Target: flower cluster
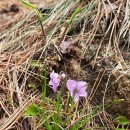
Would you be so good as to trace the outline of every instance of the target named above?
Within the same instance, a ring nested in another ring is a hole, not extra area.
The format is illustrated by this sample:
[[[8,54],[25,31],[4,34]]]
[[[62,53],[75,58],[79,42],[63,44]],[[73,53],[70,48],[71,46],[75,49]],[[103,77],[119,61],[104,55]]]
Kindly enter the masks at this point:
[[[87,95],[86,88],[87,90],[86,84],[87,86],[86,82],[82,81],[79,81],[77,82],[74,80],[69,79],[66,84],[66,86],[68,90],[69,91],[71,96],[73,97],[75,102],[77,102],[79,99],[79,97],[87,97]],[[55,91],[53,92],[56,92],[59,85],[62,79],[63,80],[65,78],[65,74],[63,73],[59,74],[54,72],[54,69],[50,75],[50,78],[49,85],[51,85],[53,90]]]

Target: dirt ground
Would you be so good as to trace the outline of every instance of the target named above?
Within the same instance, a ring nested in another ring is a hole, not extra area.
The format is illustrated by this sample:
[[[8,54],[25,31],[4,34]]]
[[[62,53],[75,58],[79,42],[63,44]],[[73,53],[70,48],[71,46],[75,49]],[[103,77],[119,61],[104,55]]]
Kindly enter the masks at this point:
[[[23,17],[24,14],[27,13],[27,9],[21,6],[17,0],[9,0],[11,1],[6,0],[2,1],[4,0],[0,0],[0,31],[4,30],[6,27],[10,26],[16,22],[17,22],[20,17]]]
[[[63,53],[62,57],[60,57],[60,55],[53,54],[52,50],[50,49],[54,48],[53,44],[48,51],[47,58],[48,56],[49,60],[43,58],[43,62],[46,62],[47,65],[52,67],[49,68],[53,69],[58,72],[66,69],[66,71],[69,77],[73,77],[74,79],[83,80],[87,81],[89,84],[89,93],[91,102],[93,105],[108,104],[110,104],[106,107],[106,111],[114,118],[121,115],[126,117],[130,120],[130,75],[129,71],[130,59],[129,60],[130,55],[128,46],[127,44],[124,48],[123,42],[121,43],[119,47],[124,49],[122,53],[122,58],[118,58],[120,57],[120,51],[118,56],[114,55],[112,55],[108,57],[104,57],[105,52],[104,51],[107,47],[107,46],[104,42],[104,46],[101,48],[99,53],[97,57],[95,58],[96,53],[95,53],[98,49],[100,38],[101,37],[97,37],[97,39],[95,39],[95,43],[92,43],[90,47],[86,50],[86,55],[82,58],[80,54],[82,53],[81,46],[77,43],[79,42],[75,42],[75,44],[67,53]],[[16,0],[9,0],[11,1],[5,0],[0,0],[0,32],[4,31],[7,28],[13,26],[18,20],[19,22],[19,18],[23,17],[30,11],[25,7],[24,7]],[[73,33],[68,35],[71,36],[74,34],[78,33],[78,29],[77,28],[77,32],[71,32]],[[30,81],[34,80],[33,77]],[[73,40],[68,38],[67,40]],[[52,71],[48,69],[49,72]],[[36,59],[35,57],[34,55],[34,59]],[[61,58],[59,61],[59,57]]]
[[[88,52],[90,54],[86,55],[85,59],[80,59],[80,57],[73,57],[73,55],[79,55],[77,54],[81,52],[76,51],[81,49],[77,45],[77,50],[73,52],[70,54],[68,55],[72,55],[71,59],[67,54],[64,54],[65,58],[63,57],[65,63],[67,60],[67,67],[69,72],[74,72],[69,74],[70,76],[75,77],[78,79],[82,76],[82,78],[90,83],[90,86],[93,86],[93,82],[94,83],[97,76],[99,74],[99,79],[101,76],[102,78],[99,84],[99,85],[96,89],[95,96],[93,96],[93,101],[97,104],[103,102],[103,98],[106,84],[108,80],[110,71],[114,72],[113,73],[110,79],[109,83],[105,97],[106,98],[106,102],[110,102],[114,99],[125,99],[125,102],[112,106],[112,109],[107,110],[112,114],[117,115],[119,114],[127,116],[129,119],[130,115],[130,103],[129,98],[130,100],[129,91],[130,91],[129,86],[130,88],[129,74],[125,76],[121,77],[119,81],[115,83],[113,83],[117,78],[119,74],[118,69],[112,71],[113,68],[112,67],[115,63],[114,64],[115,61],[107,58],[102,60],[102,54],[98,57],[97,62],[93,70],[93,53],[96,49],[96,45],[93,45]],[[17,0],[9,0],[11,1],[5,0],[0,0],[0,31],[2,31],[6,28],[13,25],[18,21],[20,17],[22,17],[30,11],[30,10],[25,7]],[[125,58],[129,57],[129,53],[126,52],[126,54],[124,53]],[[33,3],[38,5],[38,2],[30,1]],[[51,59],[56,59],[53,57],[51,57]],[[124,110],[124,107],[123,106],[127,106]],[[99,69],[101,71],[100,74],[99,73]],[[61,66],[59,63],[56,63],[60,65],[57,66]],[[80,72],[81,69],[83,71],[81,72]],[[78,61],[82,60],[81,61],[81,62]],[[84,67],[83,68],[83,69],[80,68]],[[80,71],[78,72],[77,70],[78,70]],[[69,59],[69,63],[68,61]],[[122,87],[123,85],[123,89]]]
[[[5,0],[0,0],[0,31],[1,31],[10,26],[13,24],[14,24],[20,19],[18,18],[24,17],[29,11],[30,13],[30,10],[24,6],[18,1],[20,0],[9,0],[11,1]],[[39,8],[45,7],[46,8],[51,8],[55,5],[53,4],[56,4],[57,0],[51,0],[41,1],[43,2],[36,0],[27,0],[30,2],[33,4],[34,4]]]

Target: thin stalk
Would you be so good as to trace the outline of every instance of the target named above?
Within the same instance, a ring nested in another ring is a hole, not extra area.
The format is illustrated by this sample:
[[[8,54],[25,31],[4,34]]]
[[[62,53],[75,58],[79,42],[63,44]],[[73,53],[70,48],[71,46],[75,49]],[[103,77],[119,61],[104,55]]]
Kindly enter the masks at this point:
[[[46,88],[47,84],[46,79],[47,75],[46,77],[47,73],[46,75],[46,65],[44,65],[44,75],[43,73],[44,78],[43,89],[42,96],[42,100],[43,112],[44,114],[44,108],[45,102],[46,92]]]
[[[44,38],[43,42],[45,39],[46,41],[46,37],[45,33],[42,22],[41,18],[38,18],[39,20],[40,25],[42,30],[42,34]]]

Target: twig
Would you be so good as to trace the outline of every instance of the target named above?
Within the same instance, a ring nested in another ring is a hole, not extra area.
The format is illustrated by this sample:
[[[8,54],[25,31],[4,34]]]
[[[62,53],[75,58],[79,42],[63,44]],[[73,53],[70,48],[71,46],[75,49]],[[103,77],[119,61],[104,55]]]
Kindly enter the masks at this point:
[[[46,40],[46,36],[45,33],[42,22],[40,18],[38,18],[39,20],[39,22],[41,26],[42,32],[42,36],[43,34],[44,40],[42,41]]]
[[[64,38],[67,30],[69,26],[69,24],[67,24],[61,37],[58,43],[56,44],[60,45]]]

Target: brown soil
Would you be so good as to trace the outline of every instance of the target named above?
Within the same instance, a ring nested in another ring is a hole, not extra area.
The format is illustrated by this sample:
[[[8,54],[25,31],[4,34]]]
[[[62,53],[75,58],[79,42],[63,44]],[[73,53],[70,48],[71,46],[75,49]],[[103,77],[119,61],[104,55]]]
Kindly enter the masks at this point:
[[[19,0],[9,0],[11,1],[6,0],[2,1],[4,0],[0,0],[0,31],[2,31],[7,28],[9,27],[19,20],[19,18],[25,16],[23,15],[27,13],[27,9],[21,6],[19,2],[17,1]]]
[[[70,77],[77,80],[84,80],[88,82],[89,84],[89,88],[88,88],[90,95],[90,101],[91,99],[93,105],[100,105],[104,104],[105,106],[106,104],[110,107],[106,107],[107,112],[114,118],[121,115],[126,116],[129,120],[130,118],[130,77],[129,73],[128,73],[121,75],[124,70],[124,74],[125,73],[125,69],[123,70],[123,67],[119,68],[118,67],[119,66],[116,61],[112,58],[114,57],[104,58],[102,54],[103,54],[104,48],[100,49],[100,54],[96,61],[96,64],[94,65],[95,60],[94,58],[95,54],[94,53],[97,48],[95,47],[99,45],[92,45],[90,49],[86,51],[88,54],[84,57],[86,58],[81,59],[81,55],[79,55],[81,51],[81,47],[77,45],[75,46],[78,50],[72,50],[67,53],[63,54],[63,56],[60,60],[59,62],[58,57],[58,55],[52,53],[52,56],[48,54],[49,63],[46,65],[50,66],[51,70],[47,71],[50,72],[53,68],[57,72],[67,69],[66,71],[68,75],[68,77]],[[117,66],[117,69],[113,69],[116,67]],[[124,59],[126,56],[125,54]],[[51,49],[50,52],[52,52]],[[47,62],[47,60],[44,61]],[[54,48],[53,46],[52,49]],[[129,55],[128,53],[127,56]],[[117,103],[112,103],[115,102]]]
[[[129,58],[130,54],[127,50],[127,48],[124,48],[123,53],[123,57],[120,61],[119,63],[119,56],[112,55],[108,57],[104,58],[104,50],[108,49],[107,48],[107,46],[104,42],[104,45],[100,50],[98,57],[97,57],[95,52],[98,50],[98,39],[100,42],[100,38],[96,38],[95,43],[92,43],[90,47],[86,50],[86,53],[84,57],[81,55],[82,49],[82,48],[78,43],[78,41],[65,52],[64,52],[62,56],[58,55],[57,50],[54,50],[54,46],[52,44],[48,50],[48,53],[45,58],[44,56],[41,62],[46,63],[47,67],[48,65],[47,72],[50,73],[53,69],[58,72],[59,72],[64,70],[68,77],[70,77],[77,80],[83,80],[88,81],[89,85],[88,89],[90,97],[89,97],[92,104],[95,105],[100,105],[104,104],[105,106],[107,103],[106,111],[114,118],[121,115],[126,116],[129,120],[130,118],[130,74],[128,70],[129,62],[130,62]],[[9,27],[19,20],[22,16],[28,12],[29,10],[22,6],[21,5],[17,0],[10,0],[10,2],[7,1],[9,0],[0,0],[0,31],[3,31],[4,29]],[[115,99],[118,103],[112,103]],[[35,79],[32,78],[28,83],[30,82]],[[79,33],[74,31],[71,35],[75,33]],[[67,41],[71,40],[68,37]],[[34,58],[35,59],[37,58],[37,54]],[[122,45],[119,46],[122,48]],[[118,100],[122,100],[121,102]],[[124,59],[124,61],[121,60]],[[125,60],[125,65],[124,63]]]

